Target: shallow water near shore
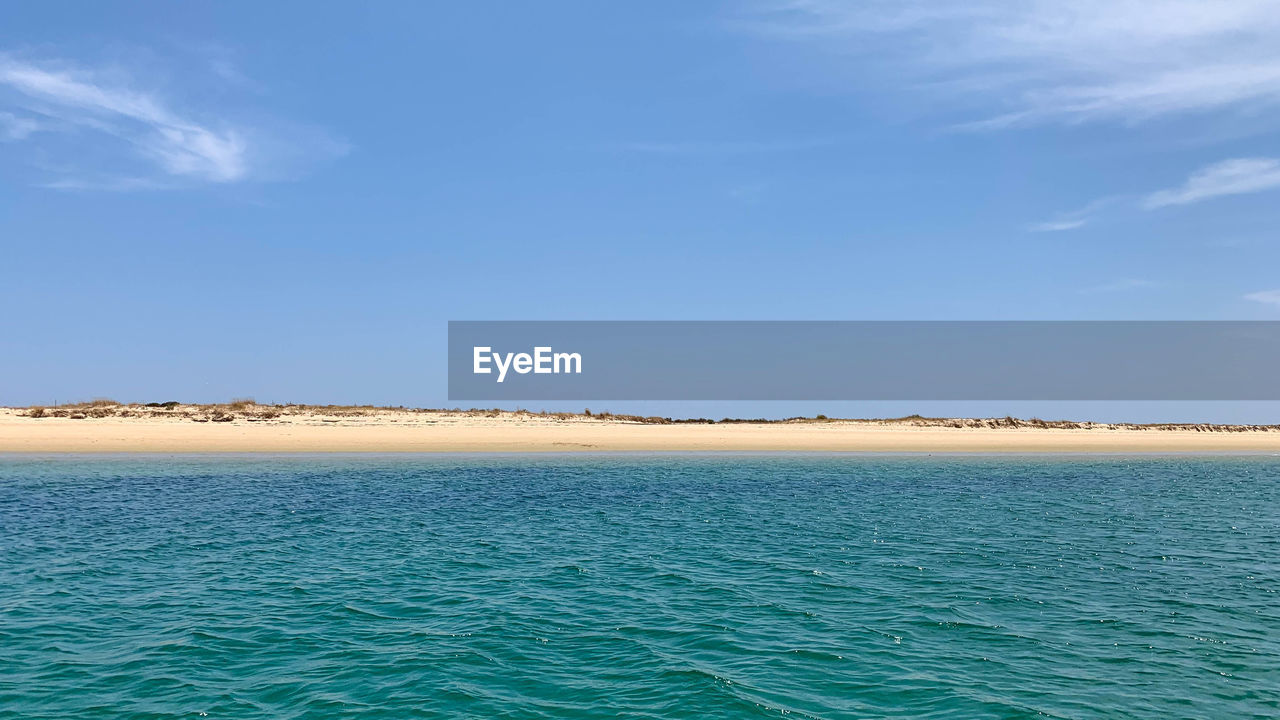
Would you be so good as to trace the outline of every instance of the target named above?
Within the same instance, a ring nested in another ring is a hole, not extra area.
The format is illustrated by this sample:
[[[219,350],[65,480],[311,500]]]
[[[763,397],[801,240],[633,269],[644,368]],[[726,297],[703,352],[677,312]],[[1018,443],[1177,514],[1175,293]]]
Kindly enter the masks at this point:
[[[648,718],[855,717],[1265,718],[1280,714],[1280,457],[1157,457],[617,456],[363,457],[0,457],[0,718],[282,718],[373,717]]]

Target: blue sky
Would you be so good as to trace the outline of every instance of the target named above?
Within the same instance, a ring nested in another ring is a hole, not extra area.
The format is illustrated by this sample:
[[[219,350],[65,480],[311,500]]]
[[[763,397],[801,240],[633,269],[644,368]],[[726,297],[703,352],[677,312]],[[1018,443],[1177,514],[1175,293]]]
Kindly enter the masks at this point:
[[[746,3],[378,3],[363,7],[309,3],[38,3],[10,8],[0,38],[0,403],[26,404],[91,398],[343,402],[445,406],[444,339],[448,319],[1280,319],[1280,16],[1271,2],[834,2]]]

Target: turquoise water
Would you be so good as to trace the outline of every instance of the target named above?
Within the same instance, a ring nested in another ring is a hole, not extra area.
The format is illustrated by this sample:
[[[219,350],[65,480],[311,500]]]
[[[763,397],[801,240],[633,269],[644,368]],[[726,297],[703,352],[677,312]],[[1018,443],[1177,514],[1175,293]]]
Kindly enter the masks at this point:
[[[0,459],[0,718],[614,718],[857,718],[1272,718],[1280,708],[1280,458],[1033,458],[596,456],[592,457]]]

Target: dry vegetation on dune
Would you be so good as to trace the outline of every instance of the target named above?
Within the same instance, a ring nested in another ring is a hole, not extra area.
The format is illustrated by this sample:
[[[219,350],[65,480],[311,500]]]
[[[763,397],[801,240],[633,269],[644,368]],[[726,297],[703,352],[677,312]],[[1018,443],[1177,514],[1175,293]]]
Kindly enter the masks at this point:
[[[401,409],[366,406],[333,406],[259,404],[249,398],[239,398],[224,404],[186,404],[175,401],[125,404],[110,400],[100,399],[89,402],[48,406],[34,406],[26,409],[26,416],[34,418],[53,417],[75,419],[121,418],[190,420],[195,422],[270,421],[292,416],[316,416],[351,417],[370,416],[386,412],[407,412]]]
[[[1280,425],[1254,425],[1191,423],[1106,423],[1014,418],[946,418],[915,415],[897,418],[852,419],[830,418],[824,415],[781,419],[701,418],[677,418],[620,414],[587,410],[581,413],[487,409],[433,409],[361,405],[260,404],[249,398],[239,398],[223,404],[186,404],[175,401],[126,404],[107,399],[52,406],[34,406],[18,410],[28,418],[105,419],[152,419],[200,422],[288,422],[294,420],[318,420],[323,422],[358,421],[362,418],[395,420],[399,417],[428,418],[501,418],[556,422],[587,422],[656,425],[700,424],[747,424],[874,425],[904,427],[974,429],[1032,429],[1168,431],[1209,432],[1280,432]]]

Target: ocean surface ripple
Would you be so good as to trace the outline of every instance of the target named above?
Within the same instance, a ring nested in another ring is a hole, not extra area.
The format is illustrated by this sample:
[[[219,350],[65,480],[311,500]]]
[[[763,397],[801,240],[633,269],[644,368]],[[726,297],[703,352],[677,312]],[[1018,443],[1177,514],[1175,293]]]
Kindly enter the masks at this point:
[[[0,458],[0,718],[744,718],[788,715],[800,718],[1280,718],[1280,459],[1265,457],[1007,457],[639,456],[519,457],[178,457]]]

